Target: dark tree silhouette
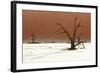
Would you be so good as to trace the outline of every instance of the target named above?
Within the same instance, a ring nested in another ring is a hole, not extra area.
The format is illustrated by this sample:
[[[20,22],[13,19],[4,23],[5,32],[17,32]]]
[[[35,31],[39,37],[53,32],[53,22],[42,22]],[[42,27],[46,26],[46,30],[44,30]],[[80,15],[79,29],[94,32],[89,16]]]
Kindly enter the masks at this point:
[[[34,37],[34,33],[32,33],[32,43],[35,43]]]
[[[65,26],[63,26],[59,23],[55,23],[60,27],[60,31],[55,31],[58,32],[60,34],[65,34],[65,35],[69,40],[71,44],[71,47],[67,49],[69,50],[73,50],[77,49],[76,46],[78,46],[82,43],[83,43],[85,42],[81,40],[81,32],[79,32],[80,30],[79,29],[80,27],[84,27],[85,26],[81,26],[80,20],[78,23],[76,23],[77,19],[77,17],[75,17],[74,22],[74,28],[71,36],[68,31],[68,30],[63,27]],[[85,47],[85,46],[84,45],[84,47]]]

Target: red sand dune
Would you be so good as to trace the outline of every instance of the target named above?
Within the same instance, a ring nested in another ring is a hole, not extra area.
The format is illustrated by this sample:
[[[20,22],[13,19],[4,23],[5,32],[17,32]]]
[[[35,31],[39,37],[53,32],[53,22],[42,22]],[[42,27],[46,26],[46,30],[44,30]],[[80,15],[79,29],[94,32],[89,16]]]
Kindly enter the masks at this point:
[[[22,14],[23,26],[23,40],[24,42],[27,41],[31,40],[34,32],[34,37],[35,41],[49,41],[47,40],[54,41],[66,41],[66,39],[69,39],[64,35],[66,34],[59,34],[55,33],[57,29],[58,31],[58,28],[60,32],[61,30],[57,24],[55,23],[59,23],[70,33],[71,37],[73,32],[74,26],[74,20],[76,16],[78,18],[76,22],[77,24],[80,20],[81,25],[86,27],[83,27],[79,28],[79,29],[77,33],[81,32],[81,37],[80,35],[81,39],[83,39],[90,40],[91,38],[90,39],[91,35],[91,14],[89,13],[84,13],[68,12],[58,12],[42,11],[27,10],[23,10]]]

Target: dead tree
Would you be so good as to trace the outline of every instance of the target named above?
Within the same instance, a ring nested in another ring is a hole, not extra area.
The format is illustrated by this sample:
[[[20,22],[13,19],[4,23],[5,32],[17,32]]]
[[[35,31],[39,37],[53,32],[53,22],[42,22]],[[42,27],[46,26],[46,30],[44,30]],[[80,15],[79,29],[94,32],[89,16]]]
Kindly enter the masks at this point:
[[[57,32],[61,34],[65,34],[68,39],[69,39],[71,46],[71,47],[67,49],[69,50],[73,50],[78,49],[75,47],[82,43],[84,43],[84,41],[81,41],[81,35],[80,37],[81,33],[78,33],[78,35],[77,35],[77,31],[80,31],[78,30],[80,27],[84,27],[80,25],[80,20],[77,24],[76,22],[77,20],[77,16],[74,20],[74,28],[71,36],[68,31],[68,30],[64,28],[65,27],[60,24],[61,23],[56,23],[60,28],[62,30],[58,31]]]
[[[34,37],[34,33],[32,33],[32,43],[35,43]]]

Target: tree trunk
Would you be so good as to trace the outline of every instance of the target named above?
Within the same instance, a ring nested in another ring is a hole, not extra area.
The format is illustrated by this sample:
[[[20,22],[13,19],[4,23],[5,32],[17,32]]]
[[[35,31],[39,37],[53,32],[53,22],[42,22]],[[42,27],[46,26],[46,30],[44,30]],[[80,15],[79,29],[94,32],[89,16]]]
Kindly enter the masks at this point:
[[[32,35],[32,43],[34,43],[34,32]]]
[[[67,49],[70,50],[76,50],[78,48],[75,48],[75,45],[74,41],[71,41],[71,47]]]

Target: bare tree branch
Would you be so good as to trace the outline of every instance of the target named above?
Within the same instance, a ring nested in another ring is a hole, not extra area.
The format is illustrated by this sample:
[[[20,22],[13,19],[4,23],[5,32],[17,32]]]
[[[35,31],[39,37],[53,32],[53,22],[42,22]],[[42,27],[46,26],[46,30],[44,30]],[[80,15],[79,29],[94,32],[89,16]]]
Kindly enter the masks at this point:
[[[74,26],[75,28],[76,24],[77,17],[75,17],[74,21],[73,24],[74,22]]]
[[[68,31],[66,30],[65,29],[61,24],[57,23],[56,24],[63,30],[63,34],[64,32],[72,42],[72,39]]]
[[[80,21],[75,28],[73,34],[73,40],[75,40],[76,33],[78,29],[80,26]]]
[[[83,42],[80,41],[80,37],[79,36],[77,43],[74,45],[76,46],[80,44],[81,43]]]

